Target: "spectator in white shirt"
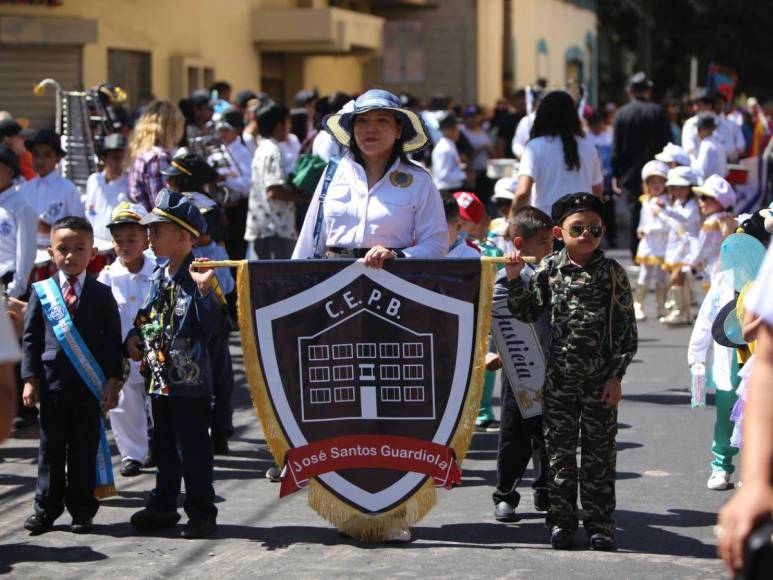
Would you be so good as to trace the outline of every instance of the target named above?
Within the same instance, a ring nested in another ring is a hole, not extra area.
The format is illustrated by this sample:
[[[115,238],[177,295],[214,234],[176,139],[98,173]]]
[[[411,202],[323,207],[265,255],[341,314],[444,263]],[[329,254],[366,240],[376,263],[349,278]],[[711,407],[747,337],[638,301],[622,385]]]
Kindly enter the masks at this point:
[[[35,254],[37,218],[35,212],[24,200],[20,193],[19,188],[13,185],[13,181],[20,173],[18,156],[8,146],[0,145],[0,279],[9,297],[18,298],[26,293],[30,271],[34,262]]]
[[[85,207],[87,219],[91,222],[94,232],[95,242],[111,243],[111,235],[108,226],[112,219],[113,212],[121,202],[128,200],[128,177],[124,171],[124,161],[127,144],[126,139],[120,134],[111,134],[105,138],[99,153],[104,169],[91,175],[88,180],[86,186]]]
[[[599,197],[603,195],[603,178],[596,148],[585,138],[575,103],[571,96],[565,91],[554,91],[545,96],[537,112],[529,141],[524,150],[519,167],[519,180],[513,204],[513,210],[530,205],[550,214],[553,203],[569,193],[590,192]]]
[[[52,130],[41,130],[31,139],[25,142],[25,146],[32,153],[32,165],[38,176],[22,185],[22,197],[35,211],[38,217],[37,238],[37,246],[43,248],[49,246],[51,226],[58,220],[67,216],[85,217],[81,194],[73,183],[60,175],[57,166],[65,154],[61,146],[60,136]]]
[[[439,122],[439,126],[442,136],[435,146],[432,152],[432,173],[435,184],[440,191],[453,192],[462,189],[467,177],[464,166],[461,161],[456,144],[460,135],[460,130],[457,118],[451,113],[447,113]]]
[[[295,203],[307,201],[306,197],[290,189],[282,154],[279,144],[287,138],[289,111],[282,104],[272,103],[267,105],[258,112],[257,119],[261,137],[252,162],[252,184],[249,196],[245,240],[253,243],[258,259],[288,259],[292,253],[297,237],[295,226]]]
[[[702,182],[712,175],[726,176],[727,170],[726,154],[721,144],[719,144],[714,135],[717,125],[716,118],[713,113],[703,113],[698,116],[696,125],[699,142],[699,147],[697,155],[692,164],[692,168]]]
[[[227,224],[225,241],[227,252],[232,259],[243,259],[246,254],[246,244],[244,240],[249,192],[251,187],[251,171],[252,154],[239,136],[244,126],[243,116],[237,109],[231,109],[217,115],[215,127],[224,145],[229,162],[227,167],[221,167],[217,168],[221,182],[227,190],[228,196],[224,211],[224,220]],[[209,165],[215,165],[210,158]]]

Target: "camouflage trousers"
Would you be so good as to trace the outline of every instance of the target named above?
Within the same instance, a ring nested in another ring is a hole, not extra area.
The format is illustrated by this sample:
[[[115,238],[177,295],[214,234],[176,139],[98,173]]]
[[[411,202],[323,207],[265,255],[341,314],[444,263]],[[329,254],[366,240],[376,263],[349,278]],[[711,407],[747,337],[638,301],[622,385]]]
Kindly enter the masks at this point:
[[[615,503],[617,408],[604,405],[601,400],[604,382],[584,382],[580,379],[571,380],[554,376],[548,378],[545,390],[543,419],[546,449],[549,465],[550,507],[547,520],[549,525],[556,525],[572,530],[578,526],[577,505],[578,482],[582,507],[585,513],[584,526],[590,533],[601,532],[613,535],[615,527],[612,517]],[[578,436],[581,448],[581,458],[578,470],[576,452]]]

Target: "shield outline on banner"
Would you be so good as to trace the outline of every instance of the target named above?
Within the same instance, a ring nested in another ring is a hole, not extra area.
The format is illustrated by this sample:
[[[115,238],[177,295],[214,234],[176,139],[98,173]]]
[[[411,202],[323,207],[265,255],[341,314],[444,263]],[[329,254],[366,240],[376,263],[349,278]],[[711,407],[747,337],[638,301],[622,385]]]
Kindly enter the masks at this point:
[[[265,380],[265,388],[270,396],[276,420],[281,426],[289,447],[300,447],[308,443],[291,409],[279,371],[272,328],[273,321],[295,311],[305,308],[343,289],[359,277],[363,275],[384,287],[427,307],[437,310],[437,293],[412,283],[382,269],[367,268],[360,260],[348,266],[324,281],[293,296],[267,306],[252,310]],[[475,365],[475,305],[444,295],[442,313],[458,316],[457,358],[447,404],[431,442],[450,446],[465,409],[468,381]],[[367,513],[381,513],[409,499],[421,486],[427,475],[407,472],[395,483],[376,493],[367,492],[334,472],[317,476],[323,485]],[[291,421],[284,421],[279,418],[289,417]]]

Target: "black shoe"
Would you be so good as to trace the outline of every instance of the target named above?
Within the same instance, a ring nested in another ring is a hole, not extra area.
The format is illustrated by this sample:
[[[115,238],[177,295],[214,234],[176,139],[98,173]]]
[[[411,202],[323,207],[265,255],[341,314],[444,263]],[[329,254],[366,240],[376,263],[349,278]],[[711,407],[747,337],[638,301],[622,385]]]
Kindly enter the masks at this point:
[[[550,503],[549,493],[547,489],[540,488],[535,490],[533,496],[535,509],[539,512],[545,512],[549,511]]]
[[[153,452],[149,452],[143,463],[143,467],[146,468],[153,468],[157,467],[157,465],[152,453]]]
[[[575,531],[557,526],[551,528],[551,544],[554,549],[561,550],[571,550],[574,546],[574,541]]]
[[[197,521],[190,520],[185,526],[180,534],[182,538],[189,539],[200,539],[209,536],[216,531],[217,526],[215,520],[195,520]]]
[[[589,546],[591,550],[600,551],[616,551],[616,546],[613,537],[603,532],[596,532],[589,535],[590,536]]]
[[[51,530],[53,527],[54,520],[43,513],[36,513],[26,519],[23,527],[34,535],[42,534]]]
[[[146,508],[132,515],[130,522],[133,527],[138,531],[151,531],[174,527],[180,519],[180,515],[176,510],[164,511],[158,511],[150,508]]]
[[[496,504],[494,514],[495,520],[502,522],[515,522],[520,519],[515,510],[517,506],[505,501],[501,501]]]
[[[492,420],[487,424],[485,428],[485,432],[492,433],[498,433],[500,430],[500,422],[496,420]]]
[[[119,470],[120,474],[125,477],[133,477],[139,475],[141,471],[142,464],[138,461],[131,459],[127,458],[122,460]]]
[[[230,455],[230,451],[228,443],[228,436],[226,433],[216,432],[212,432],[212,439],[213,451],[214,455],[226,456]]]
[[[73,519],[72,523],[70,527],[71,532],[77,534],[82,534],[89,533],[93,527],[93,523],[91,518],[87,518],[85,519]]]
[[[37,420],[33,414],[29,416],[23,416],[15,417],[12,422],[13,428],[16,430],[22,430],[34,426]]]
[[[476,424],[475,428],[475,432],[483,433],[487,432],[488,428],[492,423],[492,421],[484,421]]]

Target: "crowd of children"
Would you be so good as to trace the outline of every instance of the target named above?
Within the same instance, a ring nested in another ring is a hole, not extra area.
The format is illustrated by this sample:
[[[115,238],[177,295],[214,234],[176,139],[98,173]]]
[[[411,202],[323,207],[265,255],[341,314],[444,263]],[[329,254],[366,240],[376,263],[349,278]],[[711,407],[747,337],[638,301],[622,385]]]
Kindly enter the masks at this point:
[[[290,110],[256,94],[248,114],[226,108],[209,128],[206,101],[195,100],[197,122],[189,124],[189,139],[213,129],[222,134],[235,173],[213,168],[214,161],[183,148],[155,169],[165,183],[149,205],[146,196],[131,203],[126,138],[120,134],[106,136],[98,151],[102,169],[89,178],[83,196],[56,168],[65,153],[58,134],[42,129],[24,143],[35,176],[24,182],[18,153],[0,144],[0,267],[7,296],[29,300],[19,378],[25,407],[40,405],[41,434],[35,512],[24,524],[33,534],[48,531],[65,508],[72,514],[72,532],[88,532],[99,505],[93,490],[110,483],[99,479],[103,434],[99,410],[109,410],[110,424],[121,458],[120,475],[132,478],[145,467],[156,466],[156,483],[145,508],[130,519],[137,531],[151,531],[175,526],[182,479],[186,487],[185,508],[189,520],[181,536],[199,539],[216,529],[212,454],[229,454],[228,439],[233,433],[233,371],[229,348],[235,285],[229,269],[196,270],[193,260],[228,260],[224,242],[233,242],[233,231],[221,231],[225,220],[243,224],[236,237],[252,241],[259,258],[288,257],[295,235],[295,203],[306,198],[291,185],[290,173],[301,151],[310,151],[315,135],[288,145]],[[713,113],[697,115],[694,152],[670,143],[641,170],[643,192],[636,263],[640,266],[635,292],[631,290],[625,270],[600,249],[610,208],[591,193],[557,193],[551,216],[531,206],[512,210],[518,179],[506,176],[487,190],[483,158],[492,151],[481,135],[480,110],[470,110],[464,132],[452,112],[437,117],[438,141],[430,157],[433,178],[442,195],[448,231],[448,259],[507,256],[507,263],[497,274],[494,299],[535,336],[543,356],[544,381],[530,392],[507,373],[507,356],[492,333],[476,430],[499,433],[494,518],[505,523],[517,520],[518,488],[531,458],[534,465],[534,506],[547,514],[551,543],[556,550],[574,547],[578,493],[591,549],[615,550],[615,438],[622,379],[637,349],[636,321],[647,319],[646,298],[654,285],[656,319],[666,326],[691,325],[694,298],[705,293],[690,344],[689,363],[696,372],[711,359],[710,383],[716,387],[717,415],[710,489],[727,488],[737,450],[732,418],[741,419],[742,401],[736,393],[751,364],[741,350],[754,341],[751,328],[745,345],[730,347],[715,343],[711,325],[742,290],[722,259],[726,242],[736,230],[735,192],[726,178],[727,166]],[[45,247],[56,270],[53,277],[28,286],[36,249]],[[112,245],[112,263],[100,269],[98,282],[86,273],[100,243]],[[456,144],[462,135],[478,145],[471,171],[463,162]],[[498,370],[501,374],[501,417],[497,422],[492,404]],[[156,373],[148,353],[163,357],[171,371]],[[604,147],[603,122],[596,117],[594,134]],[[770,210],[760,215],[764,230],[773,230]],[[219,186],[232,196],[229,203],[215,202]],[[250,126],[265,137],[253,137],[254,152],[246,138]],[[577,467],[575,443],[581,435],[581,466]]]

